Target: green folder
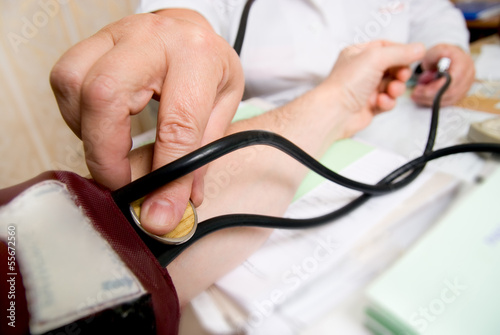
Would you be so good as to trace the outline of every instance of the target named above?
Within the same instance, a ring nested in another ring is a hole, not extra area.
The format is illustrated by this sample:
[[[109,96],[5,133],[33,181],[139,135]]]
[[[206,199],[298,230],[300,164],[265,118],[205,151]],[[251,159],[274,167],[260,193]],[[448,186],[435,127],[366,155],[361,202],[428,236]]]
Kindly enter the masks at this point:
[[[366,325],[374,334],[381,335],[425,334],[432,335],[500,335],[500,168],[486,181],[460,200],[441,218],[437,224],[418,241],[416,245],[368,287],[367,292],[368,306],[366,310]]]

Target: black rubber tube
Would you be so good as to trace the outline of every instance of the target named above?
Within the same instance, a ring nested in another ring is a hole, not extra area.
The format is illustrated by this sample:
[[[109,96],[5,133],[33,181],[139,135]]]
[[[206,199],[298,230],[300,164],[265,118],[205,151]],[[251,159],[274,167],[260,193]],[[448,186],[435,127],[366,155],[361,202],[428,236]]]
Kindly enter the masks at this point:
[[[237,54],[240,55],[242,48],[246,31],[247,23],[249,15],[250,10],[255,0],[247,0],[243,10],[236,38],[233,47]]]
[[[500,145],[486,143],[458,145],[434,151],[432,150],[436,137],[440,104],[441,98],[451,82],[450,76],[445,72],[447,80],[434,99],[428,139],[423,155],[398,168],[374,185],[365,184],[344,177],[330,170],[291,142],[276,134],[269,132],[256,130],[237,133],[226,137],[209,144],[113,192],[113,197],[128,219],[159,261],[162,266],[166,266],[184,250],[199,239],[215,231],[231,227],[246,226],[285,229],[303,229],[329,223],[351,212],[366,202],[374,195],[381,195],[404,187],[416,178],[423,170],[427,162],[448,155],[467,152],[490,152],[500,154]],[[187,174],[231,152],[246,147],[259,144],[272,146],[286,153],[304,165],[328,180],[349,188],[365,193],[343,207],[325,215],[308,219],[295,219],[246,214],[234,214],[215,217],[198,224],[198,229],[190,240],[181,245],[166,245],[154,240],[139,230],[132,221],[129,212],[129,204],[133,201],[146,195],[162,186]]]

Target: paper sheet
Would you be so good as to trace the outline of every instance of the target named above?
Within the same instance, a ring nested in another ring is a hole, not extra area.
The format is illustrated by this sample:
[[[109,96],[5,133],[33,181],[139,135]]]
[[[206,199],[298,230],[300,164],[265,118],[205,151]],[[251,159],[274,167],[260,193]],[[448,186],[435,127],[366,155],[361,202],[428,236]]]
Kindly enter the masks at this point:
[[[480,80],[491,81],[500,81],[500,45],[490,45],[488,44],[481,47],[481,52],[477,59],[475,63],[476,67],[476,78]]]
[[[246,310],[246,314],[224,325],[226,315],[214,313],[213,296],[203,295],[192,303],[207,327],[217,334],[231,334],[235,323],[245,328],[248,334],[289,334],[301,332],[309,327],[313,321],[319,318],[369,281],[377,271],[385,267],[399,250],[404,250],[415,237],[419,236],[442,209],[441,204],[433,211],[428,204],[419,214],[429,213],[426,218],[414,215],[413,225],[399,225],[399,237],[391,241],[389,250],[381,250],[379,245],[365,245],[375,230],[383,231],[392,229],[381,224],[393,210],[404,203],[427,181],[433,182],[430,172],[426,172],[417,181],[407,188],[392,195],[373,199],[357,211],[329,226],[307,230],[293,231],[277,230],[262,249],[252,256],[241,266],[220,281],[216,287]],[[430,108],[417,108],[408,97],[403,97],[394,111],[377,116],[369,127],[356,136],[358,141],[349,140],[335,144],[322,160],[325,165],[357,180],[372,183],[376,182],[394,168],[421,154],[427,137],[430,118]],[[323,184],[320,177],[310,174],[302,184],[296,196],[297,201],[290,206],[285,216],[292,217],[308,217],[320,215],[339,207],[359,194],[327,182]],[[465,137],[470,123],[491,118],[491,114],[474,112],[463,108],[451,107],[442,110],[436,148],[459,143]],[[471,181],[482,168],[483,162],[472,153],[439,160],[430,164],[435,169],[449,172],[463,180]],[[241,103],[236,119],[242,119],[259,114],[269,107],[256,104]],[[427,197],[429,204],[451,189],[443,186],[436,188],[435,194]],[[137,139],[137,143],[152,141],[155,137],[153,132]],[[364,255],[360,256],[360,243],[375,260]],[[387,150],[374,149],[373,144]]]
[[[432,176],[430,172],[424,174],[408,187],[391,195],[374,198],[355,212],[338,220],[333,224],[313,229],[296,231],[276,230],[264,246],[242,265],[218,282],[217,286],[247,311],[249,318],[244,326],[249,334],[260,334],[275,333],[283,334],[294,333],[325,313],[352,291],[346,288],[351,284],[353,290],[367,280],[366,274],[359,272],[361,259],[356,261],[351,254],[362,239],[390,212],[418,190]],[[286,214],[287,217],[309,217],[323,214],[341,206],[359,194],[326,181],[292,204]],[[404,158],[379,149],[374,149],[344,170],[342,174],[364,182],[374,183],[401,164]],[[374,268],[367,268],[369,273]],[[359,276],[358,280],[351,279]]]
[[[412,159],[422,155],[428,136],[431,113],[430,109],[416,106],[407,96],[399,99],[396,108],[391,111],[378,115],[366,129],[358,133],[355,138],[399,154],[408,159]],[[496,116],[494,115],[451,106],[441,109],[438,130],[435,147],[437,149],[452,145],[459,144],[464,142],[471,123],[482,121]],[[445,157],[429,163],[429,166],[453,175],[464,181],[471,182],[484,166],[483,160],[473,153],[468,153]]]

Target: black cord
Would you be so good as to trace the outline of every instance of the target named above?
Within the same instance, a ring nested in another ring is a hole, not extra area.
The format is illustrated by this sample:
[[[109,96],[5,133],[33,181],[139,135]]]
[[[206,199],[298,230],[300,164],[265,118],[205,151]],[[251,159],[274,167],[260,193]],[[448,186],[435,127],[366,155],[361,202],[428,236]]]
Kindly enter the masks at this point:
[[[451,154],[474,151],[478,152],[482,151],[500,153],[500,145],[486,144],[477,144],[456,146],[434,151],[432,150],[435,142],[439,115],[440,103],[442,96],[449,86],[451,81],[449,74],[441,71],[438,75],[446,77],[446,82],[438,92],[433,102],[431,122],[427,143],[422,156],[398,168],[376,184],[372,185],[357,182],[344,177],[330,170],[289,141],[276,134],[263,131],[248,131],[228,136],[195,151],[155,171],[112,193],[115,201],[141,238],[159,261],[162,266],[166,266],[176,257],[193,243],[204,236],[220,229],[239,226],[247,226],[288,229],[295,229],[312,227],[327,223],[349,213],[363,204],[373,196],[387,193],[401,188],[412,182],[423,170],[428,161]],[[132,201],[145,196],[158,188],[203,166],[220,157],[238,149],[257,144],[269,145],[286,153],[313,171],[325,178],[346,187],[363,192],[363,194],[343,207],[331,213],[319,217],[307,219],[289,219],[259,215],[241,214],[225,215],[209,219],[200,224],[192,238],[184,244],[175,246],[165,245],[151,238],[135,225],[130,213],[129,205]],[[249,12],[255,0],[247,0],[243,10],[234,46],[235,51],[240,55],[245,35]]]
[[[192,244],[203,237],[218,230],[234,227],[257,227],[281,229],[302,229],[311,228],[331,223],[356,209],[368,201],[372,196],[368,194],[363,194],[343,207],[328,214],[317,217],[305,219],[294,219],[246,214],[235,214],[219,216],[206,220],[198,225],[198,229],[192,238],[185,243],[177,246],[164,245],[163,251],[156,256],[162,266],[166,266]],[[419,157],[404,166],[403,170],[407,171],[411,169],[425,165],[426,162],[452,154],[472,152],[490,152],[500,154],[500,145],[488,143],[479,143],[475,144],[464,144],[437,150],[430,153],[426,156]]]
[[[250,9],[253,4],[255,0],[247,0],[243,10],[237,34],[234,45],[233,47],[237,54],[240,55],[245,35],[247,24]]]
[[[275,133],[259,130],[252,130],[233,134],[215,141],[162,167],[115,191],[113,195],[117,203],[130,203],[149,194],[161,186],[169,183],[233,151],[257,144],[272,146],[284,152],[321,176],[342,186],[369,194],[376,195],[382,195],[401,188],[405,186],[419,174],[411,175],[393,184],[383,183],[372,185],[358,182],[345,177],[327,168],[293,143]],[[424,155],[432,150],[436,136],[439,112],[439,106],[441,98],[451,82],[450,76],[446,74],[446,82],[438,92],[433,105],[430,129]],[[394,177],[390,175],[391,182],[402,174]]]
[[[448,87],[451,81],[449,74],[443,73],[446,78],[446,82],[435,97],[432,110],[431,124],[428,139],[423,155],[415,159],[392,172],[375,185],[364,184],[344,177],[330,170],[291,142],[276,134],[259,130],[237,133],[218,140],[203,147],[113,192],[113,197],[118,205],[156,257],[162,266],[166,266],[176,257],[193,243],[204,236],[221,229],[240,226],[246,226],[288,229],[300,229],[312,227],[328,223],[351,212],[369,200],[372,196],[384,194],[404,187],[416,178],[422,171],[428,161],[452,154],[467,152],[487,152],[500,153],[500,145],[486,143],[459,145],[433,151],[437,130],[440,102],[442,96]],[[345,206],[331,213],[310,219],[295,219],[247,214],[234,214],[215,217],[200,223],[197,230],[191,239],[182,245],[166,245],[152,239],[137,228],[129,215],[129,204],[133,201],[146,195],[162,186],[207,164],[212,161],[233,151],[256,144],[270,145],[284,152],[323,177],[340,185],[363,192],[363,194]]]

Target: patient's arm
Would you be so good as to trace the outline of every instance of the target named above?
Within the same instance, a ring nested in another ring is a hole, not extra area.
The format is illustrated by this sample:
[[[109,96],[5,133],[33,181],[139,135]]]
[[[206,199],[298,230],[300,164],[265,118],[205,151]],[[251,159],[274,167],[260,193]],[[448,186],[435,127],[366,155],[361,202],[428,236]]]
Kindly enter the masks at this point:
[[[380,84],[384,74],[389,67],[406,65],[418,59],[421,55],[410,47],[376,44],[362,51],[346,52],[342,55],[348,62],[335,67],[328,79],[316,88],[288,104],[259,116],[233,124],[227,133],[253,129],[268,130],[282,135],[317,158],[335,140],[346,137],[367,125],[375,112],[391,107],[390,100],[403,93],[401,86],[410,73],[405,69],[394,70],[392,80],[385,80],[385,84]],[[255,146],[236,151],[211,163],[205,178],[205,197],[201,206],[197,209],[200,222],[213,216],[232,213],[248,213],[281,216],[291,201],[295,192],[307,171],[303,166],[276,149],[263,146]],[[232,228],[216,232],[200,240],[185,251],[167,267],[177,290],[182,306],[207,287],[242,262],[260,246],[271,233],[271,229],[259,228]],[[131,156],[134,178],[149,172],[152,155],[151,146],[135,151]],[[357,80],[348,69],[364,73]],[[354,96],[349,90],[349,83],[357,89]]]

